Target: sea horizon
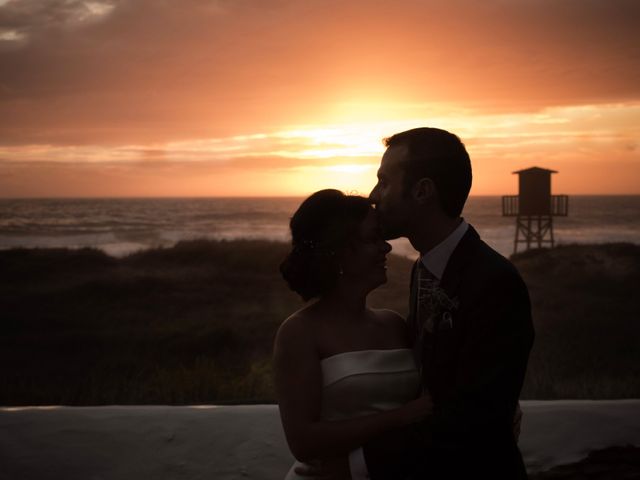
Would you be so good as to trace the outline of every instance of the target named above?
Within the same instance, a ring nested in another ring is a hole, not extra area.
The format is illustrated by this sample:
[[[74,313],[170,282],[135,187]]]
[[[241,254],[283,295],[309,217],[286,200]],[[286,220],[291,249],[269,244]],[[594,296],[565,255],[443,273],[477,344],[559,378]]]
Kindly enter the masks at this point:
[[[290,238],[288,227],[289,220],[304,197],[283,196],[279,197],[102,197],[0,198],[0,249],[21,248],[97,248],[113,256],[120,257],[145,249],[170,247],[183,240],[208,239],[223,240],[256,239],[288,242]],[[640,244],[640,195],[569,195],[569,216],[554,218],[555,244],[627,242]],[[469,197],[462,216],[477,229],[484,240],[503,255],[508,256],[512,253],[515,234],[515,218],[502,216],[502,195],[478,195]],[[406,239],[391,240],[394,253],[409,257],[415,257],[415,251]]]

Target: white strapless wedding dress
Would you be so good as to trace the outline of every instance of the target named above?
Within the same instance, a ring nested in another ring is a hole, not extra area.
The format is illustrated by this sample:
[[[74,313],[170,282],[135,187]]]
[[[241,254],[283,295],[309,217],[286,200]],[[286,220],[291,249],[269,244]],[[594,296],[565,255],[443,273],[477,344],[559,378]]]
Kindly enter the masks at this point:
[[[399,407],[418,396],[420,385],[419,373],[415,366],[412,349],[393,349],[391,350],[367,350],[346,352],[323,359],[321,363],[323,385],[321,407],[321,419],[328,421],[334,421],[381,412]],[[296,461],[284,480],[303,480],[293,469],[302,463]]]

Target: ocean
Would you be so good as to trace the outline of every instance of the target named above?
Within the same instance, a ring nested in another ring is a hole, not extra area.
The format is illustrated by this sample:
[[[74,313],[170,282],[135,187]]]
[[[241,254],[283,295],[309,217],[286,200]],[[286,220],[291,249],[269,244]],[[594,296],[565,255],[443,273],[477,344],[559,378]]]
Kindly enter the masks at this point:
[[[179,241],[202,238],[217,239],[265,239],[289,242],[288,221],[302,199],[298,198],[176,198],[130,199],[115,198],[111,199],[0,199],[0,250],[17,247],[38,248],[71,248],[94,247],[114,256],[123,256],[142,249],[171,246]],[[640,244],[640,196],[570,196],[569,216],[554,218],[554,231],[557,244],[624,242]],[[501,196],[484,196],[469,198],[463,216],[477,229],[484,240],[505,256],[512,254],[515,231],[515,218],[501,216]],[[406,239],[398,239],[391,242],[396,253],[413,258],[416,254]]]

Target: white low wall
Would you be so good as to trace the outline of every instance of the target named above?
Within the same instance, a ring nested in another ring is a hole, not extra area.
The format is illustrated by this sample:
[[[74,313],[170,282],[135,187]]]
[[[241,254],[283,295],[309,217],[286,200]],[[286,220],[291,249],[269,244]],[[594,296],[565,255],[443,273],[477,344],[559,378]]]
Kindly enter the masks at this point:
[[[151,406],[0,408],[0,480],[21,480],[78,479],[88,480],[233,479],[282,480],[293,459],[286,446],[276,405],[253,406],[211,406],[175,407]],[[528,401],[522,402],[524,416],[520,446],[529,470],[547,469],[554,465],[578,461],[592,450],[609,446],[629,444],[640,445],[640,400],[598,401]]]

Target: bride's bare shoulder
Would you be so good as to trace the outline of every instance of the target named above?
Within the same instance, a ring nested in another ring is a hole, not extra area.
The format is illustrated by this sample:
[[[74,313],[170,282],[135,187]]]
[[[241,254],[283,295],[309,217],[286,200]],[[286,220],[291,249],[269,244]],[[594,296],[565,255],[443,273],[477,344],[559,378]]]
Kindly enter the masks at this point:
[[[284,344],[293,344],[300,345],[314,343],[314,330],[313,326],[316,316],[313,304],[304,307],[292,314],[284,320],[278,329],[275,342],[276,346]]]
[[[308,327],[310,323],[314,322],[314,320],[317,316],[316,309],[317,309],[315,304],[309,304],[293,313],[283,321],[279,328],[280,329],[292,329],[303,328]]]

